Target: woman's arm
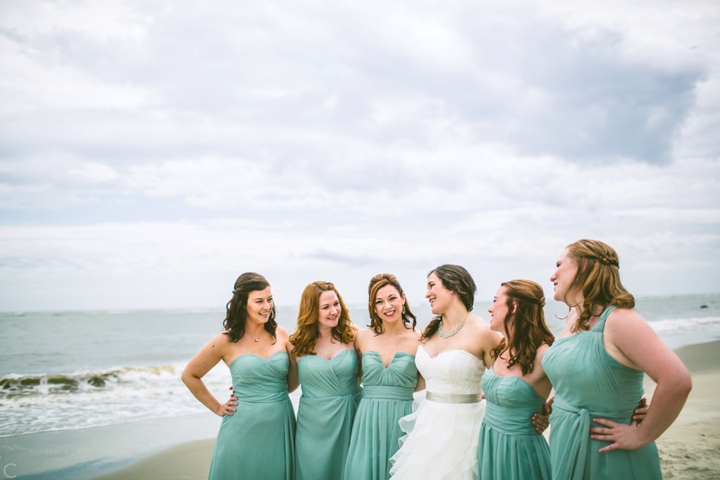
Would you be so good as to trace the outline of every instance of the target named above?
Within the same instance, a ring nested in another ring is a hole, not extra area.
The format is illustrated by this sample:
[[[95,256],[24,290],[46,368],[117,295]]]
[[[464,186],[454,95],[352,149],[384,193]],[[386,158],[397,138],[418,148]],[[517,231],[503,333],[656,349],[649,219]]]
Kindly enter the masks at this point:
[[[592,419],[603,427],[591,427],[591,439],[613,442],[599,451],[605,452],[617,449],[625,449],[632,450],[641,448],[658,438],[674,421],[681,411],[692,388],[691,378],[686,368],[677,356],[662,341],[642,317],[635,310],[619,309],[610,314],[605,327],[605,343],[610,355],[624,365],[644,371],[657,385],[645,419],[638,425],[625,425],[602,419]]]
[[[495,358],[492,357],[491,352],[500,342],[502,338],[501,334],[492,330],[488,327],[482,329],[482,335],[480,340],[480,344],[483,350],[483,362],[487,368],[491,367],[495,362]]]
[[[289,368],[287,376],[288,392],[292,392],[296,390],[300,384],[299,381],[297,361],[293,353],[293,345],[288,341],[286,344],[286,348],[289,358]]]
[[[184,370],[181,376],[182,380],[196,398],[204,405],[214,413],[220,416],[231,415],[237,410],[232,406],[237,404],[233,395],[225,404],[221,404],[210,392],[202,380],[202,377],[220,361],[224,357],[227,352],[227,346],[229,341],[226,335],[221,333],[216,336],[202,348],[198,354],[193,357]]]
[[[421,374],[418,373],[418,381],[414,390],[416,392],[424,390],[426,387],[426,383],[424,379]]]

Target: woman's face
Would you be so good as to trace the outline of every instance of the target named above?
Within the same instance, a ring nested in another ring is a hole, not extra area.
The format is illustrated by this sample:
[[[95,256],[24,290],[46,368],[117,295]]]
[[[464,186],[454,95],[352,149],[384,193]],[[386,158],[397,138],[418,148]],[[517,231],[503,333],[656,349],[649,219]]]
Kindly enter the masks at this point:
[[[501,286],[494,297],[492,305],[488,310],[491,316],[490,323],[490,327],[491,329],[500,333],[507,337],[509,332],[506,332],[504,322],[508,312],[506,287]]]
[[[337,326],[342,310],[337,294],[332,290],[322,292],[319,298],[319,305],[318,322],[319,326],[331,329]]]
[[[388,284],[379,289],[377,292],[374,302],[375,311],[383,322],[394,322],[399,320],[402,321],[402,309],[405,303],[405,294],[400,294],[395,286]]]
[[[566,248],[561,254],[557,262],[557,269],[550,279],[554,286],[554,299],[557,301],[561,301],[572,305],[577,303],[568,294],[568,289],[576,275],[578,270],[578,266],[568,255],[568,251]]]
[[[445,313],[453,303],[453,293],[445,287],[434,271],[428,278],[427,283],[427,291],[425,296],[428,300],[430,302],[432,313],[436,315],[441,315]]]
[[[250,321],[262,324],[266,323],[269,319],[270,314],[273,308],[274,303],[270,286],[269,286],[264,289],[250,292],[246,306],[247,318]]]

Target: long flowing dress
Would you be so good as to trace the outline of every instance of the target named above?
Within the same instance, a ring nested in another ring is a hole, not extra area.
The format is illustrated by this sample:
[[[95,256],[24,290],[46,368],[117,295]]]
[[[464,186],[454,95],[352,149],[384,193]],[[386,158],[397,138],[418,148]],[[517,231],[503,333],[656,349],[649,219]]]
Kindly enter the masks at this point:
[[[420,345],[415,359],[417,367],[426,382],[426,398],[414,412],[400,420],[400,427],[407,434],[400,439],[402,446],[391,460],[394,464],[391,470],[392,479],[465,480],[477,480],[477,448],[480,428],[485,408],[485,402],[481,400],[481,381],[485,368],[483,361],[465,350],[447,350],[432,358]]]
[[[483,376],[482,386],[487,402],[478,447],[479,480],[551,480],[550,450],[547,442],[543,436],[537,432],[531,423],[532,414],[542,412],[545,401],[526,381],[514,376],[498,376],[491,367]]]
[[[386,369],[377,351],[366,351],[362,357],[363,379],[363,394],[354,421],[349,449],[343,478],[347,480],[385,480],[389,479],[390,457],[398,450],[398,440],[402,432],[398,424],[398,420],[412,411],[413,391],[417,384],[418,374],[414,360],[415,356],[405,352],[397,352]]]
[[[335,355],[331,360],[315,355],[302,356],[298,360],[298,371],[302,392],[298,409],[296,439],[296,480],[339,480],[342,476],[349,446],[353,420],[362,391],[359,384],[357,355],[355,349],[347,349]]]
[[[286,378],[289,366],[288,352],[280,351],[266,359],[253,354],[244,354],[234,360],[230,365],[233,386],[238,400],[237,410],[232,416],[223,416],[213,453],[208,480],[253,479],[282,480],[294,478],[294,451],[295,420],[293,408],[288,395]]]
[[[629,424],[634,410],[643,395],[643,372],[626,367],[615,360],[605,350],[603,343],[603,332],[606,319],[616,307],[608,307],[601,315],[598,322],[593,329],[556,340],[543,356],[542,365],[556,391],[550,423],[551,427],[550,444],[553,478],[574,480],[587,479],[599,480],[652,479],[662,479],[657,449],[654,442],[638,450],[615,450],[604,453],[597,451],[610,443],[590,439],[591,418],[605,418],[618,423]]]

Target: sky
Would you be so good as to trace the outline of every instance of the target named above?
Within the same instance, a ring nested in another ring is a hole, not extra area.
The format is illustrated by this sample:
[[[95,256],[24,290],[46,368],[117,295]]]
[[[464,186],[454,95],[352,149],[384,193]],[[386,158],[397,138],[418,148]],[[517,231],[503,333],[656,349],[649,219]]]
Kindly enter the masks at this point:
[[[551,298],[550,276],[563,247],[583,237],[603,240],[619,252],[623,283],[636,295],[720,293],[720,6],[716,0],[503,1],[211,1],[206,2],[141,0],[73,1],[4,0],[0,5],[0,311],[224,307],[241,272],[256,271],[270,280],[277,305],[296,306],[305,284],[320,279],[334,282],[348,304],[365,304],[369,279],[382,271],[396,274],[413,304],[424,302],[426,273],[446,262],[466,266],[478,283],[478,298],[492,298],[500,282],[523,277],[539,282]]]

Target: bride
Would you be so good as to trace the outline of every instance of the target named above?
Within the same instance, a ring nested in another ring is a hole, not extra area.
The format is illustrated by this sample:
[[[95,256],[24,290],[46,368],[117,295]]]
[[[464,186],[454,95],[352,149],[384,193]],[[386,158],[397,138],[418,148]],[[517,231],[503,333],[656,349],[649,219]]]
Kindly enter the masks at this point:
[[[400,427],[407,434],[400,439],[401,447],[391,459],[393,466],[390,471],[393,479],[444,479],[477,480],[477,449],[479,432],[484,413],[485,404],[481,402],[481,379],[487,365],[494,363],[489,353],[500,343],[501,335],[491,330],[488,322],[472,314],[476,285],[465,268],[454,265],[442,265],[431,271],[428,277],[426,298],[430,301],[432,311],[436,316],[423,332],[416,356],[416,366],[426,382],[426,399],[414,412],[400,419]]]

